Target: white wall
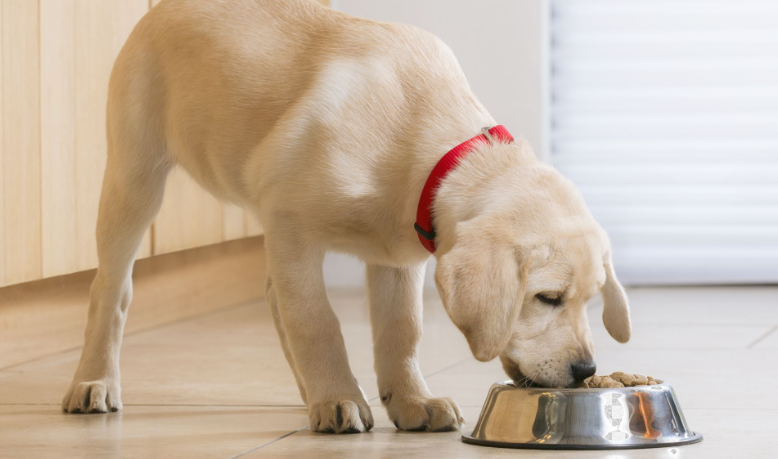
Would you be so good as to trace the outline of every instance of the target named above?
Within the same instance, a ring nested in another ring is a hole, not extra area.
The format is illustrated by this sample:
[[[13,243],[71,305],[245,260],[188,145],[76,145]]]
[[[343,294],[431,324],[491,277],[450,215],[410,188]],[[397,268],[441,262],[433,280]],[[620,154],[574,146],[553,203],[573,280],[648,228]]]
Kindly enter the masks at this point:
[[[412,24],[436,34],[452,48],[476,95],[500,124],[504,124],[514,135],[525,137],[540,155],[546,154],[546,78],[548,5],[546,0],[332,0],[333,8],[353,15],[376,20]]]
[[[499,123],[505,125],[514,136],[524,136],[539,155],[545,159],[548,149],[546,101],[547,17],[548,6],[545,0],[332,0],[332,7],[343,12],[370,19],[416,25],[436,34],[450,46],[456,55],[476,95]],[[364,284],[364,266],[354,258],[334,254],[328,256],[325,265],[325,278],[329,286],[342,287],[358,286]],[[432,277],[435,265],[433,259],[427,269],[427,286],[434,288]]]

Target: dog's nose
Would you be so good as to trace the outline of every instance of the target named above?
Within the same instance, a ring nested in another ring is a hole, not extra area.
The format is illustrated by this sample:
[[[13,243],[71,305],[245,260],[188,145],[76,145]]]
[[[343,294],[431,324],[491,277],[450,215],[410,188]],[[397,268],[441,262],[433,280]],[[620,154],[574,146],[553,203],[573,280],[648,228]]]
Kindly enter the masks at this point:
[[[596,364],[592,361],[580,361],[571,365],[571,369],[573,378],[576,382],[580,382],[584,380],[589,377],[594,375],[596,371]]]

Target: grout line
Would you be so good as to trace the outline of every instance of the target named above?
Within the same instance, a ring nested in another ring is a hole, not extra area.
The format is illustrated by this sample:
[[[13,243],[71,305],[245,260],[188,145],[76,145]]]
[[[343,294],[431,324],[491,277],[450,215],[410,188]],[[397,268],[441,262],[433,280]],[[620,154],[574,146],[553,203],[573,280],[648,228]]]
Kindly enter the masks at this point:
[[[686,411],[715,411],[760,412],[765,411],[776,412],[778,409],[769,406],[758,408],[715,408],[687,407]],[[174,407],[178,406],[185,407],[212,407],[216,408],[227,407],[240,407],[251,408],[255,407],[272,408],[282,408],[287,406],[271,405],[134,405],[129,405],[125,404],[124,406],[141,407],[155,407],[159,406],[170,407]],[[32,403],[0,403],[0,407],[11,407],[18,406],[20,407],[29,406],[61,407],[60,403],[42,403],[38,404]],[[242,455],[260,448],[310,427],[306,425],[298,429],[252,449],[240,454]],[[462,408],[482,408],[484,405],[458,405]],[[117,413],[95,413],[95,415],[103,415],[118,414],[126,411],[124,409]],[[300,404],[299,406],[289,406],[295,408],[306,408]],[[74,414],[71,416],[88,416],[85,414]]]
[[[149,404],[123,404],[123,406],[148,407],[179,407],[177,406],[186,407],[245,407],[249,408],[253,407],[268,408],[307,408],[306,405],[300,404],[226,404]]]
[[[270,441],[239,454],[232,457],[228,459],[236,459],[271,444],[286,438],[305,429],[306,429],[310,426],[307,425],[294,431],[292,431],[282,436]]]
[[[149,331],[160,329],[169,326],[177,325],[185,323],[220,313],[226,312],[246,306],[256,302],[264,300],[264,298],[258,298],[250,301],[223,307],[185,318],[163,323],[148,327],[139,329],[132,332],[123,334],[123,340],[128,337],[137,335]],[[22,366],[50,358],[66,354],[75,350],[82,349],[84,345],[80,345],[56,352],[5,367],[0,368],[0,371],[8,371],[14,368]],[[60,362],[51,362],[54,364]]]
[[[0,406],[61,406],[61,404],[49,403],[0,403]]]
[[[228,408],[232,407],[239,408],[306,408],[306,405],[279,405],[257,404],[173,404],[123,404],[124,407],[185,407],[189,408],[206,407],[211,407]],[[8,403],[0,403],[0,406],[61,406],[57,403],[23,403],[12,402]]]
[[[766,324],[753,322],[739,323],[711,322],[680,323],[676,321],[671,321],[663,322],[659,321],[655,322],[651,321],[647,322],[642,321],[636,326],[644,327],[666,327],[689,328],[719,328],[724,327],[731,328],[735,327],[740,328],[763,328]],[[591,325],[592,328],[604,329],[606,327],[598,322]],[[634,320],[632,323],[635,324]]]
[[[758,338],[753,342],[746,347],[746,349],[752,349],[759,343],[765,339],[778,330],[778,325],[775,325],[769,330],[764,334]]]
[[[428,378],[434,376],[454,367],[466,362],[470,361],[475,359],[472,357],[468,357],[466,358],[461,360],[457,362],[435,371],[426,375],[424,375],[424,378]]]

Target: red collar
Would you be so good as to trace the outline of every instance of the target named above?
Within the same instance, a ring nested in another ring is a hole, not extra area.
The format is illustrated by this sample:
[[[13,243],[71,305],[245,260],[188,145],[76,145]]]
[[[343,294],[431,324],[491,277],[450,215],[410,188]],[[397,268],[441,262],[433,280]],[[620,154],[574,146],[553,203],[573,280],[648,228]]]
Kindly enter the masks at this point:
[[[515,140],[503,125],[499,125],[491,128],[483,128],[481,134],[458,145],[441,158],[431,172],[425,184],[420,197],[417,212],[417,217],[414,227],[422,244],[430,253],[434,253],[436,249],[434,240],[436,234],[432,222],[432,206],[435,192],[449,172],[468,154],[481,144],[500,142],[509,143]]]

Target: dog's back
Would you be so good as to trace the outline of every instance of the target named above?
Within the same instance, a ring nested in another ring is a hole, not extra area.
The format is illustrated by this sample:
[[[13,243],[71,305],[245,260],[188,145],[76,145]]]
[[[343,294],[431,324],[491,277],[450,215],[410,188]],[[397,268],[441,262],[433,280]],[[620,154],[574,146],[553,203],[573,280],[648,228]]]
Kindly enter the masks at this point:
[[[362,134],[366,145],[384,145],[401,131],[406,142],[428,127],[441,125],[440,116],[451,116],[452,97],[469,106],[475,102],[453,55],[434,35],[409,26],[364,20],[333,11],[310,0],[242,0],[220,1],[164,0],[140,21],[117,59],[111,79],[109,102],[109,130],[127,133],[133,138],[144,139],[144,150],[156,155],[156,161],[179,164],[212,194],[249,206],[259,193],[252,182],[268,165],[262,151],[279,151],[279,144],[291,152],[285,155],[315,154],[326,146],[320,143],[300,145],[296,139],[343,139],[354,135],[353,125],[370,126],[370,118],[382,120],[380,125]],[[327,115],[350,104],[354,107],[348,117]],[[371,99],[373,106],[363,100],[354,102],[354,98]],[[441,92],[440,87],[453,87],[451,92]],[[449,108],[435,111],[442,103]],[[363,147],[359,154],[370,154]]]

